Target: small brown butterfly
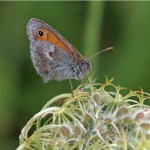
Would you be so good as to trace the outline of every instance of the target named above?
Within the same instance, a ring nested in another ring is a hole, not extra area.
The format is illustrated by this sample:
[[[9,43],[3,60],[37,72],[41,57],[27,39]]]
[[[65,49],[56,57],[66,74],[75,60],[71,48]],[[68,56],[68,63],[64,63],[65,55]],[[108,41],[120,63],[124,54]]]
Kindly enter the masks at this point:
[[[80,80],[91,70],[92,66],[91,62],[87,59],[83,58],[79,52],[61,35],[54,29],[50,26],[42,21],[34,18],[32,18],[28,23],[27,27],[27,31],[28,37],[30,41],[31,53],[31,57],[35,68],[38,74],[43,78],[44,82],[48,82],[50,80],[56,80],[73,79]]]

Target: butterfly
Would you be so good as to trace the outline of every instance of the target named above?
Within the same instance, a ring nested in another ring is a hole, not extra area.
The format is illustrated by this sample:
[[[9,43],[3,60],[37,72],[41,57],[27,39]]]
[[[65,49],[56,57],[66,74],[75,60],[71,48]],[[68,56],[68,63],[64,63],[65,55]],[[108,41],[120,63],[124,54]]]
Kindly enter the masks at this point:
[[[84,78],[89,72],[92,68],[92,64],[89,60],[84,58],[67,40],[54,29],[50,26],[44,22],[38,19],[33,18],[31,19],[30,19],[27,25],[27,32],[30,43],[30,47],[31,57],[34,66],[38,74],[43,78],[44,82],[48,82],[50,80],[59,80],[57,81],[68,79],[73,79],[80,80]]]

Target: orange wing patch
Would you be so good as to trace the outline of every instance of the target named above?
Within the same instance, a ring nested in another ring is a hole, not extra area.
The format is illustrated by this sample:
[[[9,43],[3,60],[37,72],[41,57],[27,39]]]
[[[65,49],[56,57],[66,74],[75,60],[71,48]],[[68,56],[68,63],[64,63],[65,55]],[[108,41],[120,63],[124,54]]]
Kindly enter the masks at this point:
[[[47,41],[61,48],[67,52],[72,54],[74,56],[80,58],[81,56],[74,47],[70,47],[66,44],[64,43],[67,42],[62,40],[64,39],[60,39],[55,33],[48,31],[50,30],[44,29],[39,29],[37,35],[35,36],[35,40],[40,40]]]
[[[37,33],[37,37],[36,35],[35,38],[36,40],[40,40],[47,41],[55,45],[60,47],[66,51],[69,52],[69,47],[66,46],[68,45],[66,45],[53,33],[45,29],[39,29],[38,33],[39,32],[41,32],[39,31],[43,32],[43,36],[41,33],[41,35]]]

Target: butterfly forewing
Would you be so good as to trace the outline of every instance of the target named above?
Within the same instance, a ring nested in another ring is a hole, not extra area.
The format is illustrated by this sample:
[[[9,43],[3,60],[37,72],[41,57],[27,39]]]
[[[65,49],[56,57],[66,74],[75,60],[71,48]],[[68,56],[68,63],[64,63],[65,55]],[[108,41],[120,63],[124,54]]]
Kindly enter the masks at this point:
[[[29,38],[32,40],[47,40],[49,43],[54,44],[60,47],[65,51],[72,54],[74,58],[75,56],[77,60],[78,59],[81,59],[82,57],[80,53],[70,44],[67,40],[54,29],[52,27],[40,20],[34,18],[30,20],[28,24],[27,29],[29,29],[28,32]],[[39,32],[43,32],[44,35],[42,36],[39,35]]]

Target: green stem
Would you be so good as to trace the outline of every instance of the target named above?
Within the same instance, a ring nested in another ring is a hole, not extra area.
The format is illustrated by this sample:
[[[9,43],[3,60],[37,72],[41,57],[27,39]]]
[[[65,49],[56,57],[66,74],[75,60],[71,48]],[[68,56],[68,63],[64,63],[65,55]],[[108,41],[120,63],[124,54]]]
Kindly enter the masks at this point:
[[[89,4],[87,17],[85,27],[85,31],[83,44],[84,56],[90,57],[91,56],[100,50],[100,42],[101,44],[100,38],[101,34],[101,30],[103,15],[104,2],[93,1],[89,1]],[[97,72],[98,72],[99,64],[98,66],[99,60],[98,62],[98,57],[94,57],[92,60],[92,61],[94,64],[94,73]]]

